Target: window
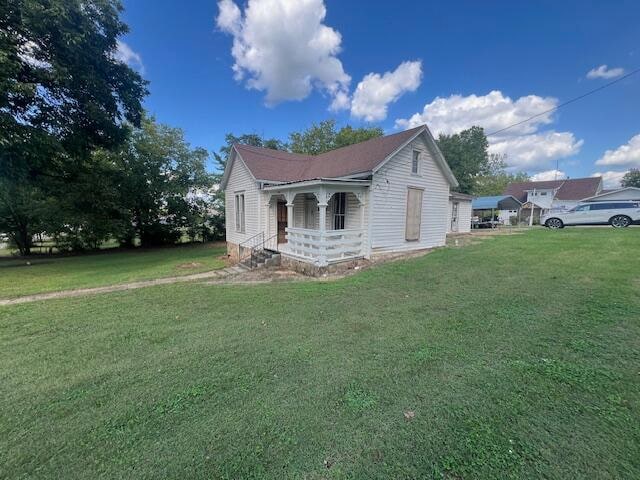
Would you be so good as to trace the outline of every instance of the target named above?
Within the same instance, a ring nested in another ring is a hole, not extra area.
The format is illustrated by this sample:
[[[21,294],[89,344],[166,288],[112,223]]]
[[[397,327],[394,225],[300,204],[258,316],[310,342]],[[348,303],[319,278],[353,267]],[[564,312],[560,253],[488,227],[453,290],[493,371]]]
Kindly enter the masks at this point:
[[[590,206],[592,210],[603,210],[616,209],[637,208],[635,204],[630,202],[628,203],[594,203]]]
[[[244,194],[235,194],[235,221],[236,231],[243,233],[245,232],[245,198]]]
[[[540,192],[541,197],[542,196],[546,196],[547,194],[546,190],[545,192]]]
[[[596,203],[592,205],[591,204],[591,209],[594,210],[604,210],[616,208],[615,204],[605,203]]]
[[[412,174],[417,175],[419,174],[420,153],[420,151],[415,150],[413,151],[412,164],[412,171],[411,169]]]
[[[333,226],[334,230],[341,230],[345,228],[346,197],[346,192],[339,192],[334,195],[333,200]]]
[[[420,237],[421,218],[423,193],[422,189],[414,188],[409,187],[407,195],[406,227],[405,237],[407,241],[418,241]]]
[[[589,211],[590,207],[590,205],[583,205],[576,207],[574,211],[578,212],[585,211]]]

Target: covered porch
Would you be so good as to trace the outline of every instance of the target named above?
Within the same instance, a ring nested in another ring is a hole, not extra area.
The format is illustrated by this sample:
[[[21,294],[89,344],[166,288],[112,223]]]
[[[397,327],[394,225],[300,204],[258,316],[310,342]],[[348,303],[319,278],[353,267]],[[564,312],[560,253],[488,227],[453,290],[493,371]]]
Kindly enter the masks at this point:
[[[331,264],[368,256],[366,237],[368,218],[366,203],[370,182],[361,180],[335,180],[321,179],[282,185],[267,186],[263,189],[267,196],[267,216],[266,223],[269,237],[277,238],[277,250],[284,255],[322,268]]]

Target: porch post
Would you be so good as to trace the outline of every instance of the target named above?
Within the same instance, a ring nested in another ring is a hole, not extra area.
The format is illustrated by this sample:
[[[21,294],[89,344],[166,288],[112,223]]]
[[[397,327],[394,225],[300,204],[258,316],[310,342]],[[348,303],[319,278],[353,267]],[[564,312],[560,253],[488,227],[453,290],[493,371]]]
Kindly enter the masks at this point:
[[[326,195],[323,187],[321,187],[318,196],[319,200],[318,204],[319,214],[319,233],[320,243],[318,263],[319,266],[324,266],[328,265],[326,254],[326,213],[327,205]]]
[[[296,194],[290,191],[285,193],[286,204],[287,210],[287,228],[293,228],[294,216],[294,201]],[[285,229],[286,236],[288,242],[288,233]]]

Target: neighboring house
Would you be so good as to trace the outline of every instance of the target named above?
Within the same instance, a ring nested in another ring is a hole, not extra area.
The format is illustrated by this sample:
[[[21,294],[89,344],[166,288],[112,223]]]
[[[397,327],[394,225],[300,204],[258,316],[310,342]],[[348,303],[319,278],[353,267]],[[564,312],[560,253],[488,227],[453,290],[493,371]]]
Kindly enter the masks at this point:
[[[511,183],[507,187],[503,195],[511,195],[524,204],[522,208],[524,214],[533,207],[535,212],[534,217],[544,214],[552,210],[567,210],[574,207],[585,198],[597,195],[602,191],[602,177],[589,177],[585,178],[545,181],[536,181]]]
[[[473,196],[456,192],[451,192],[449,198],[449,212],[447,226],[448,226],[447,233],[468,233],[471,229],[471,224],[472,204]]]
[[[618,189],[602,190],[599,195],[592,196],[584,199],[583,201],[587,202],[602,201],[612,201],[623,200],[640,201],[640,188],[634,187],[625,187]]]
[[[519,216],[522,203],[517,199],[510,195],[502,195],[500,196],[487,196],[474,198],[472,204],[473,216],[476,217],[478,222],[488,218],[492,221],[497,221],[505,225],[511,224],[511,218],[514,217],[519,220]]]
[[[226,236],[229,255],[237,260],[247,248],[264,246],[279,251],[289,263],[300,262],[320,267],[355,258],[368,258],[378,253],[407,251],[444,245],[446,238],[450,189],[458,184],[427,127],[421,126],[410,130],[348,146],[318,155],[304,155],[243,145],[233,145],[221,183],[226,195]]]

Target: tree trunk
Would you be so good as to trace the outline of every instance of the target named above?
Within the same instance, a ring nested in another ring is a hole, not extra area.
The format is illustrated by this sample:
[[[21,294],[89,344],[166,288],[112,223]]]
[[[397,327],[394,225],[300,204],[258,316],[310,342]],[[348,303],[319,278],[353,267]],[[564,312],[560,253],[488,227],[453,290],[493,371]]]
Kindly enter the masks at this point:
[[[28,227],[25,225],[20,225],[12,235],[14,242],[18,248],[21,255],[23,256],[27,256],[31,254],[32,238],[28,231]]]

